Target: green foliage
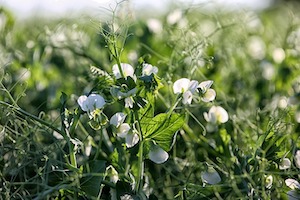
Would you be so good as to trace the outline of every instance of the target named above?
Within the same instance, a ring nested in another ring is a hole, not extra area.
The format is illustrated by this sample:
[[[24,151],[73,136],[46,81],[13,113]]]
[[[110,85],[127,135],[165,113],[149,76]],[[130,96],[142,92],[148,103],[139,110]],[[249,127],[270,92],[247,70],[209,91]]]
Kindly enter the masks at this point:
[[[119,199],[129,197],[139,199],[288,199],[287,193],[291,190],[284,182],[289,178],[300,181],[297,152],[300,148],[299,134],[300,54],[300,27],[299,4],[287,4],[257,12],[242,10],[216,12],[194,7],[183,9],[170,7],[170,12],[154,16],[150,13],[124,23],[121,10],[113,10],[111,22],[92,23],[84,18],[51,20],[35,18],[19,22],[5,7],[0,9],[0,199]],[[175,95],[172,88],[175,81],[183,77],[197,81],[214,80],[212,87],[217,93],[216,100],[208,103],[201,102],[199,96],[195,97],[192,104],[182,104],[183,94]],[[110,124],[111,117],[118,112],[123,112],[126,116],[124,120],[130,127],[129,135],[137,134],[139,142],[129,147],[124,137],[120,137],[119,128]],[[90,113],[78,105],[78,96],[83,95],[100,94],[105,100],[105,106]],[[213,106],[222,106],[229,113],[229,121],[221,124],[208,122],[204,115]],[[134,68],[134,76],[116,78],[112,70],[114,63],[120,68],[122,63],[130,63]],[[160,164],[153,162],[148,154],[154,149],[167,153],[168,159]],[[158,73],[143,75],[143,66],[147,63],[158,67]],[[210,184],[203,174],[212,173],[210,169],[214,169],[214,177],[220,176],[220,183]],[[126,96],[133,101],[133,107],[126,107]],[[283,163],[288,158],[291,166],[284,168]],[[88,16],[93,22],[99,19]],[[177,13],[180,17],[171,19]]]

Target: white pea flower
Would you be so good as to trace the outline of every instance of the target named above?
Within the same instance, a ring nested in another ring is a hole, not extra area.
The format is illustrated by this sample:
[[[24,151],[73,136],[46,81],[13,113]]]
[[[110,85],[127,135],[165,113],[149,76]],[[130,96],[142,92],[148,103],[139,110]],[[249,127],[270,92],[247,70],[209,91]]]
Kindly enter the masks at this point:
[[[127,77],[129,76],[133,78],[133,80],[134,78],[135,80],[134,69],[130,64],[124,63],[122,63],[120,64],[121,68],[122,71],[125,79]],[[116,63],[114,66],[113,64],[112,71],[113,73],[116,78],[117,79],[122,78],[122,75],[119,69],[119,67]]]
[[[105,100],[104,99],[101,95],[96,94],[92,94],[87,97],[88,96],[84,95],[80,96],[77,101],[82,110],[88,112],[90,117],[91,117],[93,112],[97,109],[99,109],[103,108],[105,104]]]
[[[159,69],[155,66],[151,66],[153,65],[145,63],[143,65],[142,72],[142,76],[150,76],[152,74],[157,74],[158,70]]]
[[[199,87],[203,95],[204,96],[200,99],[204,102],[210,102],[214,100],[216,96],[216,94],[215,90],[210,88],[213,83],[213,81],[209,80],[208,81],[204,81],[199,84],[198,87],[198,89]]]
[[[139,138],[138,134],[133,132],[134,133],[128,133],[125,138],[126,145],[129,149],[130,148],[134,146],[139,142]]]
[[[118,183],[117,182],[119,179],[118,173],[112,165],[111,165],[107,167],[106,169],[107,173],[110,175],[110,182],[114,183]]]
[[[201,173],[201,178],[204,184],[205,183],[213,185],[218,183],[221,182],[221,178],[219,174],[213,167],[209,166],[207,170],[207,171]]]
[[[293,190],[296,189],[300,189],[300,185],[298,181],[294,179],[289,178],[285,180],[285,184]]]
[[[115,126],[117,130],[117,133],[116,133],[118,137],[123,138],[125,139],[126,145],[128,148],[132,147],[138,143],[139,141],[139,137],[137,133],[133,133],[132,134],[130,125],[128,123],[124,123],[126,116],[127,115],[121,112],[118,112],[112,116],[110,120],[110,124]]]
[[[181,78],[174,82],[173,86],[173,90],[175,94],[183,94],[183,104],[191,104],[193,95],[196,91],[197,93],[198,81],[194,80],[190,80],[186,78]]]
[[[273,183],[273,179],[272,175],[268,175],[270,176],[264,176],[266,177],[265,181],[266,183],[265,187],[268,189],[271,189]]]
[[[295,155],[294,158],[294,162],[295,160],[296,167],[300,169],[300,150],[297,150]]]
[[[118,112],[116,113],[112,116],[110,120],[110,124],[115,125],[113,126],[118,127],[122,124],[123,124],[127,115],[121,112]]]
[[[281,164],[279,165],[279,169],[282,170],[289,169],[291,166],[291,161],[287,158],[283,158]]]
[[[212,106],[207,114],[205,111],[204,116],[205,120],[210,123],[214,124],[221,123],[225,123],[227,122],[229,118],[228,114],[226,110],[220,106]]]
[[[161,148],[157,145],[153,145],[155,146],[152,146],[150,151],[149,154],[149,159],[157,164],[161,164],[165,162],[169,157],[168,153]]]
[[[125,108],[133,108],[134,101],[132,97],[130,96],[131,97],[127,97],[124,99],[125,103]]]

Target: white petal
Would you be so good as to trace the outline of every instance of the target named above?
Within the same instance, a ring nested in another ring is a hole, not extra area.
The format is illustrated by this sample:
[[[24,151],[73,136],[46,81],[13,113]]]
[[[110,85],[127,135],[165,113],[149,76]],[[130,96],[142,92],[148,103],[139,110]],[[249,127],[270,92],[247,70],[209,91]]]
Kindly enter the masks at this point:
[[[287,158],[283,158],[283,159],[280,165],[279,164],[279,169],[282,170],[289,169],[291,166],[291,161]]]
[[[211,121],[213,124],[216,117],[216,121],[220,123],[224,123],[228,121],[229,117],[227,111],[223,108],[220,106],[212,106],[210,110],[209,109],[209,114],[208,114],[210,119],[210,123]]]
[[[127,135],[130,129],[130,128],[129,124],[125,123],[121,124],[118,128],[118,134],[117,132],[118,137],[125,138]]]
[[[144,63],[143,66],[142,71],[142,75],[145,76],[145,75],[148,76],[152,74],[153,72],[153,74],[157,74],[158,70],[159,69],[155,66],[150,65],[152,64],[148,64]]]
[[[204,96],[200,99],[204,102],[210,102],[214,100],[216,96],[216,93],[214,89],[208,89],[204,94]]]
[[[194,80],[191,80],[189,84],[189,89],[188,87],[189,91],[191,91],[193,94],[197,89],[198,85],[198,81]]]
[[[100,95],[96,94],[93,94],[89,95],[87,99],[88,105],[89,112],[90,111],[92,111],[96,109],[100,109],[103,108],[104,104],[105,106],[105,101],[103,97]]]
[[[158,146],[157,145],[153,147],[152,148],[149,153],[149,159],[154,162],[158,164],[165,163],[163,162],[167,161],[168,157],[169,157],[168,153]]]
[[[187,91],[183,93],[183,98],[182,103],[185,104],[191,104],[192,100],[192,98],[193,96],[191,91]]]
[[[221,178],[217,171],[211,167],[208,167],[210,168],[206,171],[201,173],[201,177],[203,182],[206,183],[213,185],[219,183],[221,180]]]
[[[202,93],[204,93],[210,88],[213,83],[213,81],[209,80],[208,81],[204,81],[199,84],[198,87],[199,88],[200,88]]]
[[[87,97],[86,95],[83,95],[79,97],[77,101],[77,102],[83,111],[88,111],[87,106],[86,107],[87,103],[86,105]]]
[[[125,138],[126,142],[126,146],[129,148],[133,147],[134,146],[139,142],[139,138],[138,134],[134,133],[132,134],[127,134]]]
[[[290,179],[286,179],[285,182],[285,184],[292,189],[300,189],[300,185],[299,182],[294,179],[288,178]]]
[[[186,78],[181,78],[174,82],[173,86],[173,90],[175,94],[178,94],[186,92],[189,88],[190,80]]]
[[[121,68],[123,72],[124,77],[125,77],[131,76],[133,79],[134,75],[134,71],[133,67],[129,64],[125,63],[121,63]],[[115,64],[114,66],[113,64],[112,71],[113,73],[116,78],[117,79],[122,78],[121,71],[120,73],[119,68],[117,64]]]
[[[118,128],[121,124],[123,124],[124,121],[126,117],[126,114],[125,114],[121,112],[118,112],[116,113],[112,116],[110,120],[110,124],[111,124]]]
[[[300,169],[300,150],[297,150],[295,155],[294,159],[296,166],[296,167]]]
[[[272,175],[270,175],[266,177],[266,186],[264,186],[268,189],[271,189],[273,183],[273,179]]]
[[[130,107],[128,108],[133,108],[133,104],[134,102],[132,97],[128,97],[124,99],[125,101],[125,107],[127,108]]]

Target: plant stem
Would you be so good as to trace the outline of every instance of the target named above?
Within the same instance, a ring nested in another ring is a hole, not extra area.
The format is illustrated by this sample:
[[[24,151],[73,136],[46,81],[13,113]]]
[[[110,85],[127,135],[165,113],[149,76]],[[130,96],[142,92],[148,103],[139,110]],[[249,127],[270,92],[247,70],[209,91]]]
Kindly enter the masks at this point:
[[[143,152],[143,148],[144,144],[142,132],[140,127],[140,123],[137,110],[136,112],[135,110],[134,115],[135,121],[137,122],[136,124],[136,128],[138,132],[140,141],[139,145],[138,158],[138,177],[137,177],[135,190],[138,194],[141,188],[141,183],[143,178],[144,170]]]

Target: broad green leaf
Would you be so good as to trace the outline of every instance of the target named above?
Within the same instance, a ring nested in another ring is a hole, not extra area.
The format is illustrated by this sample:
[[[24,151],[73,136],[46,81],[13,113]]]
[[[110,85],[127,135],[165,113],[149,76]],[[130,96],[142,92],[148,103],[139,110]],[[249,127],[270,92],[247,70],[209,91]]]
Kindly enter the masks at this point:
[[[94,160],[87,164],[87,165],[84,170],[83,176],[80,180],[81,185],[81,189],[87,194],[92,196],[97,197],[99,193],[101,187],[101,183],[104,178],[104,174],[106,169],[106,161],[100,160]]]
[[[142,127],[142,132],[144,136],[145,139],[152,139],[162,148],[166,151],[169,151],[171,147],[174,135],[183,125],[184,123],[184,115],[177,114],[175,113],[170,115],[166,113],[162,113],[164,114],[159,114],[150,120],[144,123],[141,123]]]

